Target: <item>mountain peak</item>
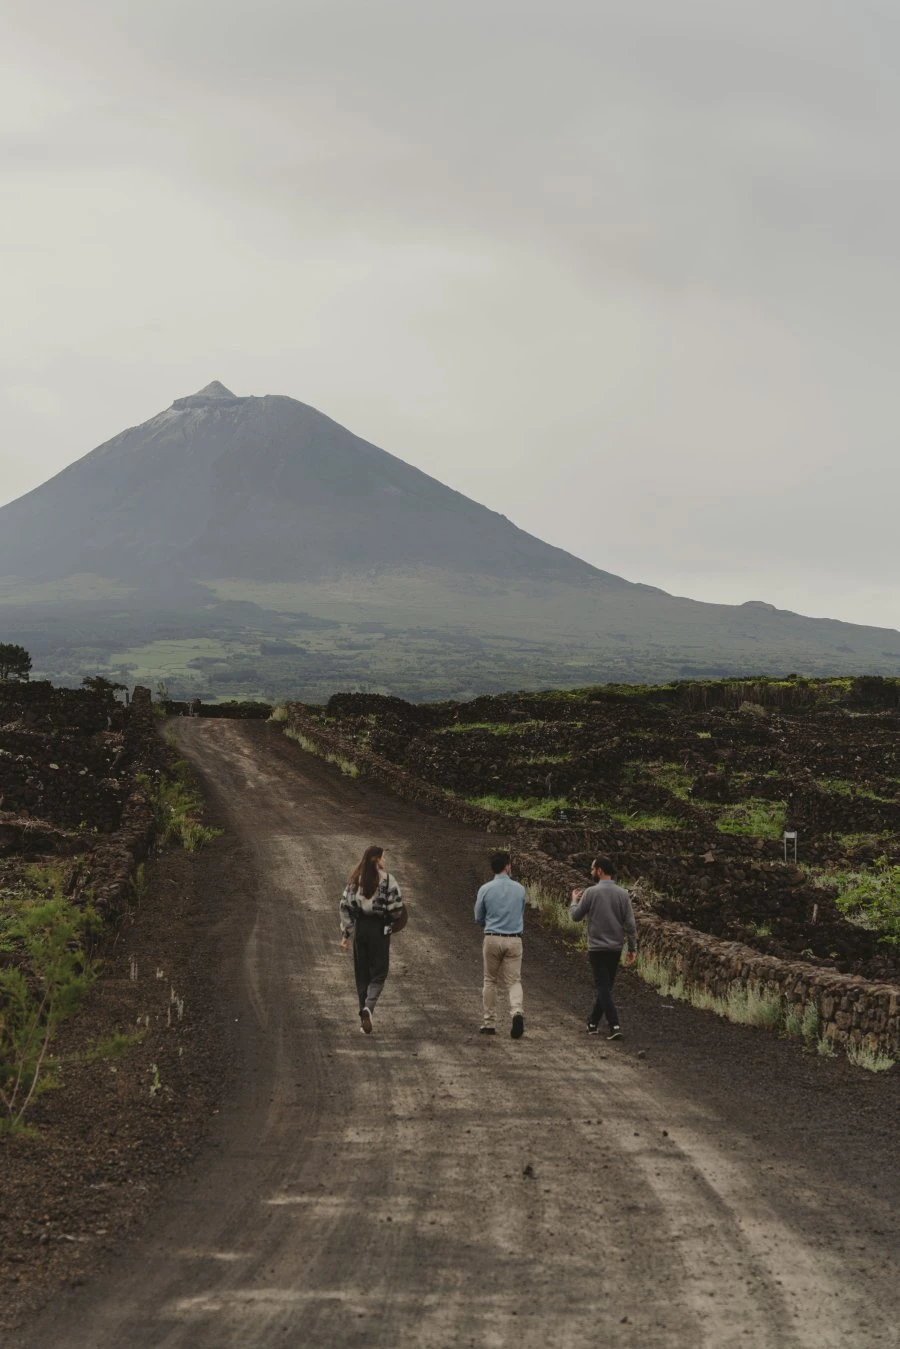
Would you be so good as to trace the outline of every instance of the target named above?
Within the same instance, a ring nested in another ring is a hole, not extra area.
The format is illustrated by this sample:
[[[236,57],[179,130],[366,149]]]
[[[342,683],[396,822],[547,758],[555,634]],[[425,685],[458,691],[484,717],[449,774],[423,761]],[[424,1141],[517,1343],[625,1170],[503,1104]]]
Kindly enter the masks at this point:
[[[225,386],[219,380],[214,380],[191,397],[202,397],[212,399],[232,399],[236,396]]]
[[[218,380],[214,380],[195,394],[176,399],[171,406],[178,411],[234,403],[239,403],[245,401],[233,393]]]

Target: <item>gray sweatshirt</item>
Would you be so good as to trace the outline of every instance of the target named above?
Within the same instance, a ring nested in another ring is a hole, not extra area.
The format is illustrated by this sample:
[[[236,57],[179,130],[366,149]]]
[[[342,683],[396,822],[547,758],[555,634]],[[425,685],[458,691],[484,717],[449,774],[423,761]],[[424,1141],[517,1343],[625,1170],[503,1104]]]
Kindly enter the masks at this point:
[[[602,880],[584,890],[580,899],[569,907],[569,915],[575,922],[587,918],[588,950],[622,950],[626,937],[629,951],[636,950],[636,925],[631,901],[628,892],[611,880]]]

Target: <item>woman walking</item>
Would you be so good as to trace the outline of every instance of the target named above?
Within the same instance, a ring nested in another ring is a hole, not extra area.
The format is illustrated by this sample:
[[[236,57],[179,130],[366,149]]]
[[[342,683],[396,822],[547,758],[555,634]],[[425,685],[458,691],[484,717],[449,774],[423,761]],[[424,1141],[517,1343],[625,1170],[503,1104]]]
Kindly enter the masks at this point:
[[[340,902],[341,948],[346,953],[352,940],[356,984],[359,1002],[360,1030],[368,1035],[373,1032],[373,1014],[389,970],[390,940],[395,921],[400,918],[403,910],[401,890],[386,868],[383,848],[374,844],[366,849],[361,861],[350,876]]]

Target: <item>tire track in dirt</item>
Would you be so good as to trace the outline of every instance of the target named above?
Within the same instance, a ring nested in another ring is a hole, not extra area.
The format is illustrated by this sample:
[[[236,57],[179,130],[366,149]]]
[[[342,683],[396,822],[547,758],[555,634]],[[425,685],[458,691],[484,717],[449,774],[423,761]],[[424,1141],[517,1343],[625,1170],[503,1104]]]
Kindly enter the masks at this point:
[[[872,1290],[837,1252],[811,1242],[806,1220],[810,1202],[777,1204],[713,1110],[641,1063],[627,1049],[585,1040],[558,975],[526,941],[526,1038],[479,1038],[479,940],[469,915],[489,841],[331,771],[268,729],[205,719],[174,725],[230,831],[240,837],[244,861],[222,906],[249,905],[256,915],[244,946],[232,1008],[241,1025],[242,1071],[210,1152],[160,1214],[157,1225],[105,1280],[44,1321],[33,1343],[68,1349],[158,1346],[174,1349],[254,1349],[258,1346],[543,1346],[551,1342],[580,1349],[607,1339],[624,1349],[754,1346],[790,1349],[895,1342],[897,1298],[872,1307]],[[336,902],[346,874],[364,846],[382,841],[413,909],[410,926],[394,943],[391,972],[372,1039],[358,1035],[350,960],[337,951]]]

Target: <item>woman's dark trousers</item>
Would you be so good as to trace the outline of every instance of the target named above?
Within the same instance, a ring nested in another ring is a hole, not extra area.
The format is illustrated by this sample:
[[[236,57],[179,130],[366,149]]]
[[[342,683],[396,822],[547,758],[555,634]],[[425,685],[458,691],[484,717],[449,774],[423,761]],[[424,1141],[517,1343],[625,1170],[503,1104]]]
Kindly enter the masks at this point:
[[[356,921],[353,950],[355,975],[360,1012],[366,1007],[373,1011],[386,980],[389,968],[390,936],[384,934],[385,919],[362,914]]]
[[[612,990],[621,956],[621,950],[590,950],[588,954],[595,986],[595,1001],[589,1020],[591,1025],[599,1025],[605,1014],[610,1027],[619,1025],[618,1012],[612,996]]]

